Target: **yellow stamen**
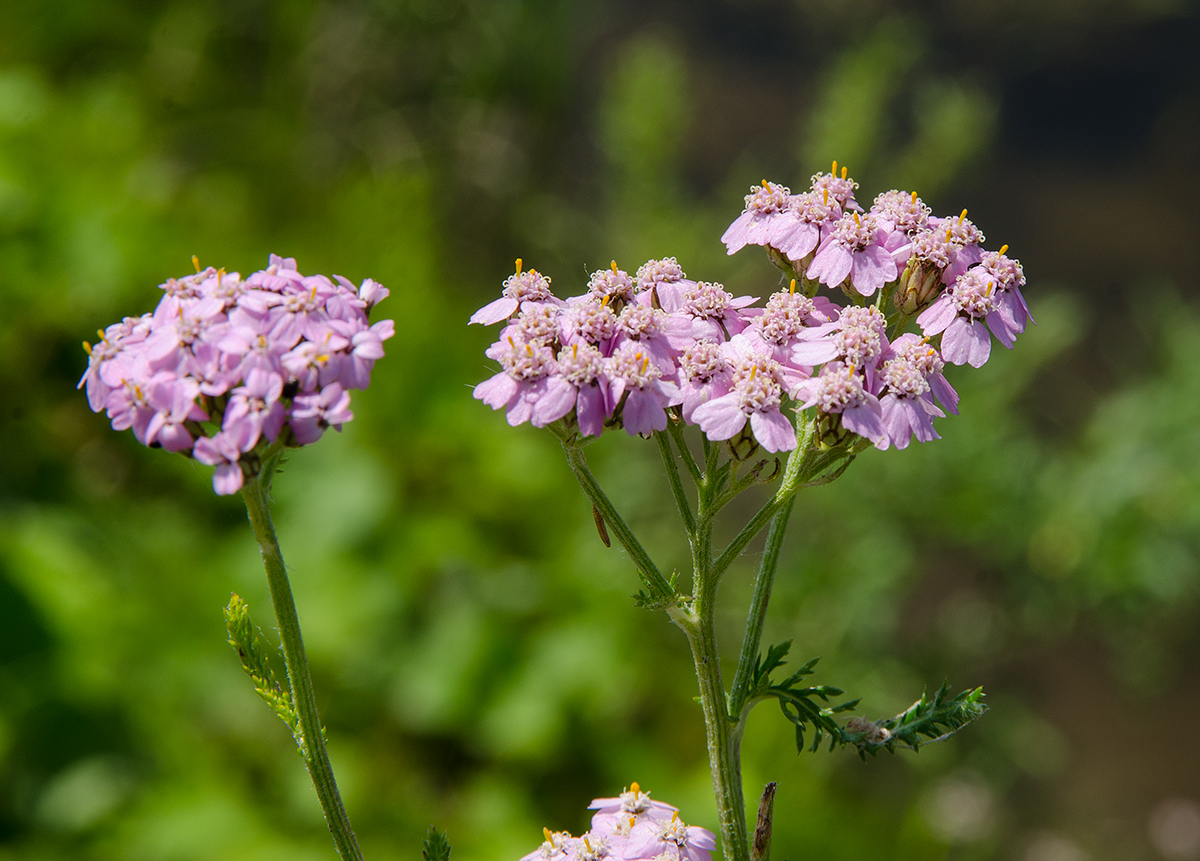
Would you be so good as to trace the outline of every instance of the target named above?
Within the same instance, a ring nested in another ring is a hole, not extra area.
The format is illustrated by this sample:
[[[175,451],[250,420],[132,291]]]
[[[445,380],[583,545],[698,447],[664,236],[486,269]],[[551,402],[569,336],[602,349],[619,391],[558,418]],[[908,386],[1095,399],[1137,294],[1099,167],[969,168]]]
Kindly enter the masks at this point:
[[[952,233],[952,228],[948,226],[946,233],[946,241],[949,242],[951,241]]]
[[[790,293],[794,295],[796,284],[796,279],[791,279],[790,284]]]
[[[526,345],[526,350],[527,354],[531,359],[533,356],[533,354],[531,345],[527,344]]]
[[[843,166],[841,172],[841,177],[843,180],[847,179],[848,170],[847,167]]]
[[[610,264],[612,272],[616,274],[618,270],[617,264],[615,260],[612,260]]]
[[[768,180],[764,178],[762,181],[762,189],[766,191],[770,191],[770,185]]]
[[[601,306],[606,306],[611,299],[614,294],[606,294],[601,300]]]
[[[191,259],[195,268],[195,269],[198,274],[201,270],[199,259],[197,255],[193,255]]]
[[[572,345],[573,349],[573,357],[577,359],[578,353],[578,345],[577,343]]]
[[[520,274],[522,270],[522,259],[518,257],[515,261],[515,270],[516,274]]]
[[[861,227],[861,222],[859,218],[859,216],[857,212],[856,212],[852,214],[857,226]]]
[[[968,211],[965,207],[961,213],[959,219],[959,224],[961,225],[965,219]]]
[[[836,177],[838,164],[835,159],[832,163],[831,173],[831,177]]]
[[[515,350],[515,344],[514,340],[512,336],[508,336],[507,339],[511,347]]]
[[[828,206],[828,187],[823,190],[823,205]]]
[[[82,342],[83,350],[90,356],[92,353],[92,347],[90,343],[86,340]]]
[[[641,372],[643,375],[647,372],[649,360],[648,358],[644,358],[642,363],[642,367]]]
[[[1000,249],[998,253],[1001,255],[1005,254],[1009,247],[1006,243]]]
[[[106,340],[105,334],[103,330],[99,329],[97,329],[97,333],[101,340]]]
[[[552,843],[552,837],[551,833],[548,828],[544,827],[543,831],[546,841]]]
[[[917,202],[918,196],[917,194],[914,190],[911,194],[911,201],[914,205]]]
[[[639,783],[635,781],[630,784],[630,791],[636,794],[641,792],[640,788]]]
[[[678,819],[679,815],[677,809],[673,814],[671,822],[672,824],[678,821]]]
[[[753,381],[755,376],[758,369],[757,365],[752,367],[749,379],[751,381]]]
[[[316,363],[323,364],[329,361],[329,356],[324,354],[316,356]]]

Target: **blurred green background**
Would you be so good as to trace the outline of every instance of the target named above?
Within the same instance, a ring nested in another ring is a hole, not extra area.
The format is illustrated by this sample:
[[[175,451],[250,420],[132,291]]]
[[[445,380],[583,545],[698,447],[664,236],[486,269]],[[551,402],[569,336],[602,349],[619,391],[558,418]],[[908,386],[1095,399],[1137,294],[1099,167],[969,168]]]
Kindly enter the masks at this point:
[[[482,354],[492,332],[464,324],[522,257],[571,295],[612,258],[631,270],[650,256],[676,255],[690,275],[762,295],[776,288],[776,273],[753,249],[728,259],[717,238],[762,176],[799,188],[834,158],[849,166],[865,200],[893,185],[914,188],[941,213],[962,209],[1025,264],[1037,327],[978,372],[955,368],[963,416],[941,421],[942,442],[863,456],[839,483],[801,495],[766,636],[795,639],[794,658],[822,655],[819,680],[848,688],[874,717],[895,712],[942,681],[987,687],[993,711],[958,738],[913,754],[863,763],[849,753],[796,756],[789,727],[768,705],[750,719],[744,759],[748,786],[778,780],[775,858],[1072,860],[1200,858],[1200,635],[1200,316],[1196,264],[1200,226],[1200,12],[1183,0],[706,0],[359,0],[352,2],[25,0],[0,14],[0,427],[0,859],[332,859],[333,849],[288,732],[256,698],[225,641],[220,609],[236,589],[267,626],[265,582],[239,500],[213,496],[208,469],[114,433],[73,388],[86,363],[78,342],[119,317],[151,309],[163,279],[191,271],[190,256],[248,274],[274,252],[298,257],[302,270],[382,280],[398,331],[344,432],[294,456],[277,482],[278,519],[343,793],[368,859],[415,859],[428,823],[448,829],[458,860],[513,859],[537,846],[543,828],[583,830],[586,803],[636,780],[699,824],[716,825],[686,642],[661,616],[632,608],[633,570],[597,540],[590,513],[549,433],[508,426],[469,395],[493,370]],[[598,474],[663,566],[684,561],[655,447],[614,433],[590,448]],[[739,632],[755,557],[750,552],[723,590],[727,652]]]

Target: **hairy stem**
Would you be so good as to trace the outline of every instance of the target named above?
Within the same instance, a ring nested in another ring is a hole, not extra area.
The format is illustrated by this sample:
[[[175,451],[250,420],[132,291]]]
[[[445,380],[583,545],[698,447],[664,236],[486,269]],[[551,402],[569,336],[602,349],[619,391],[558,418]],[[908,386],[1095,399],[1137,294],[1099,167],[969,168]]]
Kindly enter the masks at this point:
[[[687,498],[685,493],[676,461],[668,438],[665,433],[660,431],[654,434],[665,466],[667,470],[668,479],[677,508],[689,537],[693,535],[695,528],[695,521]]]
[[[242,490],[250,522],[259,545],[279,630],[288,678],[303,740],[302,753],[339,856],[345,861],[362,861],[362,856],[341,799],[328,757],[316,704],[295,605],[281,552],[272,523],[269,507],[269,491],[272,476],[281,452],[273,451],[265,459],[259,475],[247,481]]]
[[[581,447],[564,434],[558,434],[570,468],[594,507],[600,512],[606,523],[630,557],[651,594],[660,600],[669,601],[674,599],[675,593],[669,581],[663,576],[601,488],[591,472]]]
[[[732,716],[739,718],[749,693],[749,684],[759,651],[766,614],[785,532],[795,501],[793,495],[772,518],[758,574],[756,578],[736,673],[730,690],[728,710]]]

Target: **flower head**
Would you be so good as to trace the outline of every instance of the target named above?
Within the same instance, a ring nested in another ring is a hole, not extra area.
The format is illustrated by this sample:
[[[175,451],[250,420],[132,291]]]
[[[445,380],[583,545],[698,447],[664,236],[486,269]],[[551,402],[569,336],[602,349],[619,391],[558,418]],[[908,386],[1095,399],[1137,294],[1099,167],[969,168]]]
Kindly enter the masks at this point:
[[[290,447],[314,442],[328,426],[338,429],[351,418],[348,388],[366,388],[375,361],[383,356],[383,342],[395,332],[390,319],[371,325],[366,314],[388,292],[369,278],[357,289],[347,279],[300,275],[294,259],[271,256],[267,268],[243,280],[239,274],[209,267],[162,283],[163,296],[154,312],[109,326],[95,346],[84,343],[90,360],[81,381],[93,411],[105,411],[116,430],[131,429],[141,443],[178,452],[217,467],[213,481],[217,494],[235,493],[243,484],[243,456],[263,446],[281,441]]]

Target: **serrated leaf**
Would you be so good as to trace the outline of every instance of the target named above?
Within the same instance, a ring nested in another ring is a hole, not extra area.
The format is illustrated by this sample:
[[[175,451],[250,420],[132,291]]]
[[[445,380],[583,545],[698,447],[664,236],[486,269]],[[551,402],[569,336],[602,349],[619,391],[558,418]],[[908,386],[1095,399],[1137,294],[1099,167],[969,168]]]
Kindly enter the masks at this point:
[[[256,692],[272,709],[290,729],[302,756],[308,757],[307,750],[290,689],[281,684],[274,672],[267,657],[273,647],[269,644],[262,632],[250,619],[248,605],[234,592],[229,603],[223,610],[229,643],[238,654],[243,669],[252,681]]]
[[[423,842],[422,858],[426,861],[449,861],[451,850],[451,845],[446,834],[439,831],[431,825]]]

